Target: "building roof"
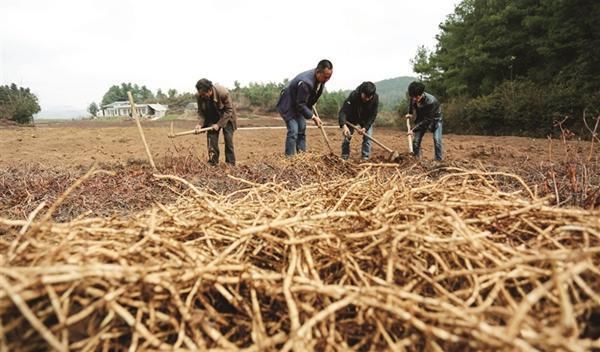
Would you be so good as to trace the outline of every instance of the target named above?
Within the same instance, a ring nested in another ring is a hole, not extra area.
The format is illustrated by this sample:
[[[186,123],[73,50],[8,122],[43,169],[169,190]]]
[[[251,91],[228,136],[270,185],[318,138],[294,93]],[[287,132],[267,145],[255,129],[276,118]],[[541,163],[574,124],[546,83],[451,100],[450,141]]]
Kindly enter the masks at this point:
[[[167,105],[157,104],[147,104],[150,108],[156,111],[166,111],[168,110],[168,106]]]
[[[128,101],[118,101],[105,105],[103,105],[102,108],[121,107],[130,107],[130,105]]]
[[[113,108],[130,108],[130,106],[129,102],[125,101],[118,101],[110,104],[104,105],[103,104],[102,109]],[[147,106],[156,111],[167,111],[168,109],[168,105],[156,104],[135,104],[136,107],[139,108]]]

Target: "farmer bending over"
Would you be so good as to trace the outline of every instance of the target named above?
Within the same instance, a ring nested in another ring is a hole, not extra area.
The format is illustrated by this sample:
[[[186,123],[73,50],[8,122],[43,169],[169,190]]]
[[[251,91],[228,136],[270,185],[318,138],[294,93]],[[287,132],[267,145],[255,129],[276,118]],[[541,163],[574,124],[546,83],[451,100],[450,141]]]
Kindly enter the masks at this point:
[[[435,155],[435,159],[441,161],[443,157],[442,134],[442,115],[439,100],[434,96],[425,92],[425,87],[423,83],[414,81],[410,83],[408,87],[409,103],[409,112],[405,116],[408,120],[413,112],[416,112],[415,126],[406,134],[410,135],[414,135],[413,146],[413,153],[416,157],[420,157],[420,148],[423,136],[428,129],[433,133]]]
[[[198,81],[196,85],[197,93],[198,113],[199,119],[204,123],[196,125],[196,130],[201,128],[212,127],[207,133],[207,140],[209,159],[209,164],[216,165],[219,161],[219,148],[218,144],[219,134],[219,130],[223,131],[225,150],[225,161],[231,165],[235,165],[235,159],[233,139],[233,135],[236,128],[236,112],[227,89],[219,85],[213,83],[207,79],[203,78]]]
[[[306,120],[312,119],[318,127],[322,124],[321,119],[312,111],[313,105],[317,102],[323,91],[325,83],[329,80],[332,75],[332,63],[328,60],[321,60],[318,64],[316,68],[300,73],[293,79],[289,83],[282,91],[276,107],[286,124],[287,132],[285,143],[285,156],[293,156],[298,152],[302,152],[306,151]]]
[[[339,112],[339,124],[342,131],[343,139],[341,147],[341,157],[345,160],[349,159],[350,149],[350,142],[355,129],[345,123],[348,122],[358,127],[357,132],[363,136],[361,154],[362,160],[369,160],[371,149],[371,141],[369,137],[372,135],[372,126],[377,116],[379,99],[376,90],[376,86],[371,82],[362,82],[354,91],[352,91],[344,102]]]

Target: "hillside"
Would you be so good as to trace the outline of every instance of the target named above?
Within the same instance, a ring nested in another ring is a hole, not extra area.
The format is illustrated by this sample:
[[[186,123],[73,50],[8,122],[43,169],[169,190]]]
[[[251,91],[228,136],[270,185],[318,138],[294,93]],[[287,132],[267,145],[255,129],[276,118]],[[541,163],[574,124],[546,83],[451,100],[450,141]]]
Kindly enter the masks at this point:
[[[387,111],[394,110],[405,96],[408,85],[413,81],[417,79],[413,77],[403,76],[394,78],[382,80],[383,81],[374,82],[376,85],[380,100],[383,106],[382,109]]]

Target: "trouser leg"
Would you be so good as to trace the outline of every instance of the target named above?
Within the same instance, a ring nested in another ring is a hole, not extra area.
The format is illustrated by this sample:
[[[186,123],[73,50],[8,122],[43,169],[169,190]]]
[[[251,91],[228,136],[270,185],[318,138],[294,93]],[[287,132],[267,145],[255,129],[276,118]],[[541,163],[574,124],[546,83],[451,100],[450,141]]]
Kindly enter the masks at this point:
[[[415,131],[414,130],[413,139],[413,154],[418,158],[419,158],[421,153],[420,149],[423,136],[426,130],[422,129],[421,130]]]
[[[300,152],[305,152],[306,150],[306,119],[302,116],[300,116],[297,120],[298,129],[297,140],[297,151]]]
[[[287,132],[286,136],[285,145],[285,156],[292,156],[296,154],[297,150],[298,128],[298,124],[296,119],[291,119],[286,122]]]
[[[342,159],[346,160],[349,158],[350,150],[350,144],[352,136],[354,132],[354,130],[352,127],[348,127],[350,132],[350,137],[344,136],[341,147],[341,155]]]
[[[233,138],[234,130],[233,124],[230,120],[223,129],[224,142],[225,146],[225,158],[226,162],[234,166],[236,162],[235,155]]]
[[[211,130],[207,131],[207,147],[209,160],[209,163],[214,165],[218,164],[219,158],[219,149],[218,142],[219,132],[214,130]]]
[[[442,120],[440,120],[435,123],[435,128],[433,132],[434,147],[435,153],[435,159],[439,161],[443,160],[443,154],[442,133],[442,128],[443,124]]]
[[[373,127],[371,126],[366,132],[366,133],[363,137],[361,152],[361,157],[364,161],[365,160],[369,159],[371,151],[372,141],[369,137],[371,137],[373,132]]]

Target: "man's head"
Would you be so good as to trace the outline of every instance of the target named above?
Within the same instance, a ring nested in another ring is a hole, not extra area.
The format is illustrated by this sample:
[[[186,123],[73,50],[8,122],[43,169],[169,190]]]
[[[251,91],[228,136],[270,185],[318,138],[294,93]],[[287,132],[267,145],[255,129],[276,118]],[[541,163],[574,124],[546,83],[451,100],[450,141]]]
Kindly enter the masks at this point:
[[[417,101],[419,101],[423,95],[425,89],[425,85],[423,83],[416,81],[414,81],[409,84],[408,88],[408,92],[409,96]]]
[[[327,60],[328,59],[323,59],[318,63],[315,74],[316,80],[320,83],[325,83],[331,78],[333,69],[331,61]]]
[[[213,85],[211,81],[205,78],[202,78],[196,83],[197,95],[202,98],[207,99],[211,97],[213,93],[212,89]]]
[[[359,85],[357,89],[360,94],[361,98],[363,102],[367,102],[371,100],[374,96],[376,92],[376,88],[375,84],[369,81],[365,81]]]

